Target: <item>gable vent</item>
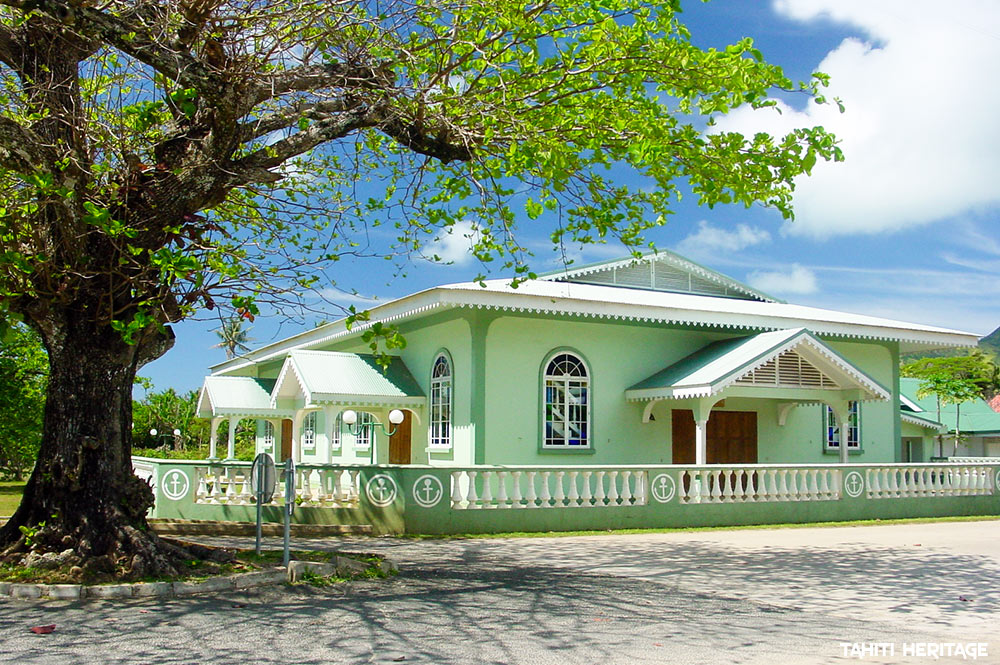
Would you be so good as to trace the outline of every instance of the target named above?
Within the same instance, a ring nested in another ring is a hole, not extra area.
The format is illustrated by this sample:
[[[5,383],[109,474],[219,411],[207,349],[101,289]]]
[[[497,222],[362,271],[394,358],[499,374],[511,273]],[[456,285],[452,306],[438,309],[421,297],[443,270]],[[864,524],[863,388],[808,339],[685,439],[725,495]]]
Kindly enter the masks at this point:
[[[827,388],[836,389],[840,387],[837,383],[792,349],[783,353],[747,374],[736,381],[735,385],[749,385],[779,387],[790,387],[823,389]]]

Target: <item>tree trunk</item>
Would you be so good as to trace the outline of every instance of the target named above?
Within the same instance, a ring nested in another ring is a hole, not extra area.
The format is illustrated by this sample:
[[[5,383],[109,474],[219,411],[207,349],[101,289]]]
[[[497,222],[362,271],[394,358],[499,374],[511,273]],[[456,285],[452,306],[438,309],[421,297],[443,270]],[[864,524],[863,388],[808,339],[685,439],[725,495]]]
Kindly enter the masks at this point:
[[[128,345],[109,325],[98,329],[86,319],[86,306],[58,318],[48,317],[40,326],[49,355],[50,369],[41,448],[18,510],[0,531],[0,544],[4,560],[24,563],[27,556],[47,552],[66,553],[66,560],[83,566],[75,574],[105,575],[125,579],[154,574],[173,574],[179,549],[158,539],[149,529],[144,515],[154,502],[150,485],[134,475],[131,467],[132,387],[137,368],[169,349],[173,337],[154,330],[146,335],[146,344]]]

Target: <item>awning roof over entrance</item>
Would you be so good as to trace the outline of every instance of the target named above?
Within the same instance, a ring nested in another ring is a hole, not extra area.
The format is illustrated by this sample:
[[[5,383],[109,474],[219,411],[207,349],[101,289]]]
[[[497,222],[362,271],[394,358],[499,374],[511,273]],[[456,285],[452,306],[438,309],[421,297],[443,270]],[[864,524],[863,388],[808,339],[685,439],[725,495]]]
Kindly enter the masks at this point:
[[[735,385],[750,387],[837,391],[844,390],[859,391],[867,400],[889,400],[891,393],[804,328],[798,328],[718,341],[708,345],[627,389],[626,398],[631,401],[709,397]]]
[[[275,384],[275,379],[260,379],[248,377],[210,376],[205,379],[199,398],[198,407],[198,415],[205,418],[225,416],[254,416],[275,414],[271,402],[271,391]]]
[[[366,406],[405,407],[425,404],[425,395],[400,357],[391,356],[388,368],[384,371],[373,356],[368,354],[296,350],[291,352],[286,359],[271,396],[271,403],[276,405],[279,399],[303,396],[306,404],[337,404]]]

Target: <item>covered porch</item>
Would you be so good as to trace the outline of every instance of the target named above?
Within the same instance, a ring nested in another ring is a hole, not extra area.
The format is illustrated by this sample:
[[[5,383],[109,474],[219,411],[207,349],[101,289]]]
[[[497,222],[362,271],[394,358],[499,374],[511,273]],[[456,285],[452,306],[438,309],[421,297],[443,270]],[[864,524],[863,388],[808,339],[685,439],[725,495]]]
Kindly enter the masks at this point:
[[[758,420],[766,417],[779,440],[789,416],[797,407],[820,404],[829,407],[829,420],[824,427],[824,444],[838,454],[840,463],[848,463],[852,445],[857,445],[857,405],[863,402],[889,402],[893,397],[889,391],[806,329],[798,328],[724,340],[710,344],[630,387],[625,393],[626,400],[643,404],[642,422],[649,423],[658,404],[667,404],[670,408],[672,459],[673,464],[756,464],[758,460]]]
[[[426,397],[400,358],[391,356],[384,371],[372,355],[334,352],[292,351],[285,360],[276,378],[266,379],[248,377],[210,376],[205,379],[199,403],[199,415],[213,420],[213,430],[210,459],[217,460],[214,431],[220,421],[229,418],[231,443],[239,418],[257,419],[257,453],[266,452],[279,461],[291,458],[298,464],[378,464],[410,464],[415,454],[424,451],[423,428],[413,427],[426,419]],[[230,443],[227,460],[232,460],[233,451]]]

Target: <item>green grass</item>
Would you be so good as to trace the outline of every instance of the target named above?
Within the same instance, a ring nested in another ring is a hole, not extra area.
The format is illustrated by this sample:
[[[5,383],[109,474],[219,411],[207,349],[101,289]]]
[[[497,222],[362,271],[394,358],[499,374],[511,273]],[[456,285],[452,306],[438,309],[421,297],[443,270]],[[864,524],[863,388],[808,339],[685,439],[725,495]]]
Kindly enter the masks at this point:
[[[624,529],[530,532],[512,532],[481,534],[456,534],[450,535],[428,534],[412,534],[397,536],[398,538],[420,540],[530,538],[549,538],[591,536],[599,536],[667,533],[677,533],[767,529],[788,529],[875,526],[902,524],[919,524],[928,523],[1000,520],[1000,516],[977,515],[975,516],[956,516],[916,518],[885,519],[800,523],[692,527],[666,528],[638,528]]]
[[[25,486],[24,482],[1,481],[0,484],[0,517],[7,517],[12,515],[15,511],[20,503],[22,494]]]

